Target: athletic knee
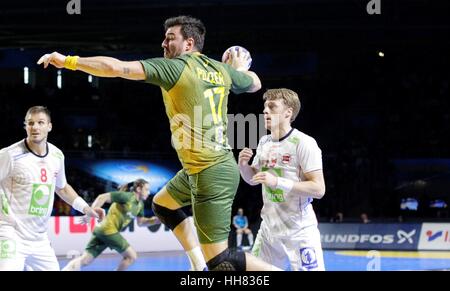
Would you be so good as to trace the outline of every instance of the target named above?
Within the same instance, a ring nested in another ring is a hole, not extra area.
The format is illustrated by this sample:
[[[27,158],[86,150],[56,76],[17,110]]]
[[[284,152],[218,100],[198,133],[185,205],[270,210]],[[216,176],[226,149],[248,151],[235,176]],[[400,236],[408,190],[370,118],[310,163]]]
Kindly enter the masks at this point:
[[[153,201],[152,204],[152,209],[154,213],[160,220],[160,221],[172,230],[178,225],[185,219],[187,218],[187,215],[180,209],[172,210],[163,206],[159,205]]]
[[[134,252],[130,252],[124,256],[125,259],[129,261],[130,264],[135,262],[136,261],[138,257],[137,253],[133,251]]]
[[[239,251],[232,249],[231,250],[227,248],[227,249],[207,262],[208,270],[213,271],[246,271],[246,263],[245,252]]]

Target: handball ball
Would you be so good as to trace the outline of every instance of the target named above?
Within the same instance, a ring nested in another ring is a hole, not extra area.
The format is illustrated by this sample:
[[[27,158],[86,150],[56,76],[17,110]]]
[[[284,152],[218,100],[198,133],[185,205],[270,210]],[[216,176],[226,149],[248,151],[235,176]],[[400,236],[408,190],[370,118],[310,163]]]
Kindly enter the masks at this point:
[[[247,71],[251,66],[252,62],[252,59],[249,51],[243,47],[241,46],[233,46],[225,50],[225,51],[222,56],[222,62],[229,64],[229,57],[232,50],[234,50],[240,54],[244,54],[247,56],[246,61],[246,67]]]

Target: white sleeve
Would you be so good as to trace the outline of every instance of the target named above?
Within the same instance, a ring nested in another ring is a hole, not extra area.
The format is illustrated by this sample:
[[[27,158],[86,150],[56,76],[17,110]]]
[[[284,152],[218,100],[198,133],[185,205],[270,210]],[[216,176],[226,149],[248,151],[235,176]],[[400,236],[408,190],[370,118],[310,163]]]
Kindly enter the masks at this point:
[[[65,187],[67,183],[66,179],[65,170],[64,156],[62,156],[62,158],[60,160],[60,168],[56,177],[56,187],[60,188],[60,189]]]
[[[321,150],[318,146],[316,141],[312,138],[304,138],[299,144],[297,148],[297,154],[299,161],[300,166],[303,172],[306,173],[317,170],[322,170],[322,155]]]
[[[13,161],[8,151],[0,151],[0,181],[1,181],[7,177],[12,170],[13,168]]]
[[[262,137],[259,142],[257,147],[256,152],[251,165],[254,168],[259,171],[260,170],[260,166],[259,159],[260,161],[261,150],[263,142],[262,142],[265,138],[266,137]]]

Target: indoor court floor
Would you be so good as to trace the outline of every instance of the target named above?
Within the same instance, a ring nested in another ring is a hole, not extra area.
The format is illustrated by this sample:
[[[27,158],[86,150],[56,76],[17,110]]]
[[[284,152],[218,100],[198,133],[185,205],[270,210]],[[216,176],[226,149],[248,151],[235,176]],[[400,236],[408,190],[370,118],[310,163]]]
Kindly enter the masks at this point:
[[[379,251],[375,252],[361,251],[348,251],[324,250],[324,258],[327,271],[381,271],[434,270],[450,270],[450,252],[436,251]],[[190,266],[187,256],[181,251],[171,251],[169,252],[162,252],[140,253],[138,258],[134,264],[127,270],[131,271],[188,271]],[[118,264],[121,257],[117,254],[104,254],[99,257],[90,265],[84,268],[83,271],[112,271]],[[59,256],[60,267],[67,265],[68,259]]]

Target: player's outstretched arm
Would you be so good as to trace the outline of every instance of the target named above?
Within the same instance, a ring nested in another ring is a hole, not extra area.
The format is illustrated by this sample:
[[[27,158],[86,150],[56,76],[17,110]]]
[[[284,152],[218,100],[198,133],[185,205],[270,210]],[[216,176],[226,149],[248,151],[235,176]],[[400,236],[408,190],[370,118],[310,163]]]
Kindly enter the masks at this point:
[[[98,195],[92,204],[92,207],[99,208],[100,208],[106,203],[112,203],[111,197],[111,193],[109,192],[107,193],[105,193]]]
[[[46,69],[50,64],[57,68],[64,68],[74,70],[79,70],[92,75],[100,77],[119,77],[131,80],[145,80],[145,72],[140,62],[138,61],[132,61],[128,62],[109,57],[102,56],[90,57],[66,56],[54,51],[53,53],[44,55],[38,60],[37,65],[43,65]]]

